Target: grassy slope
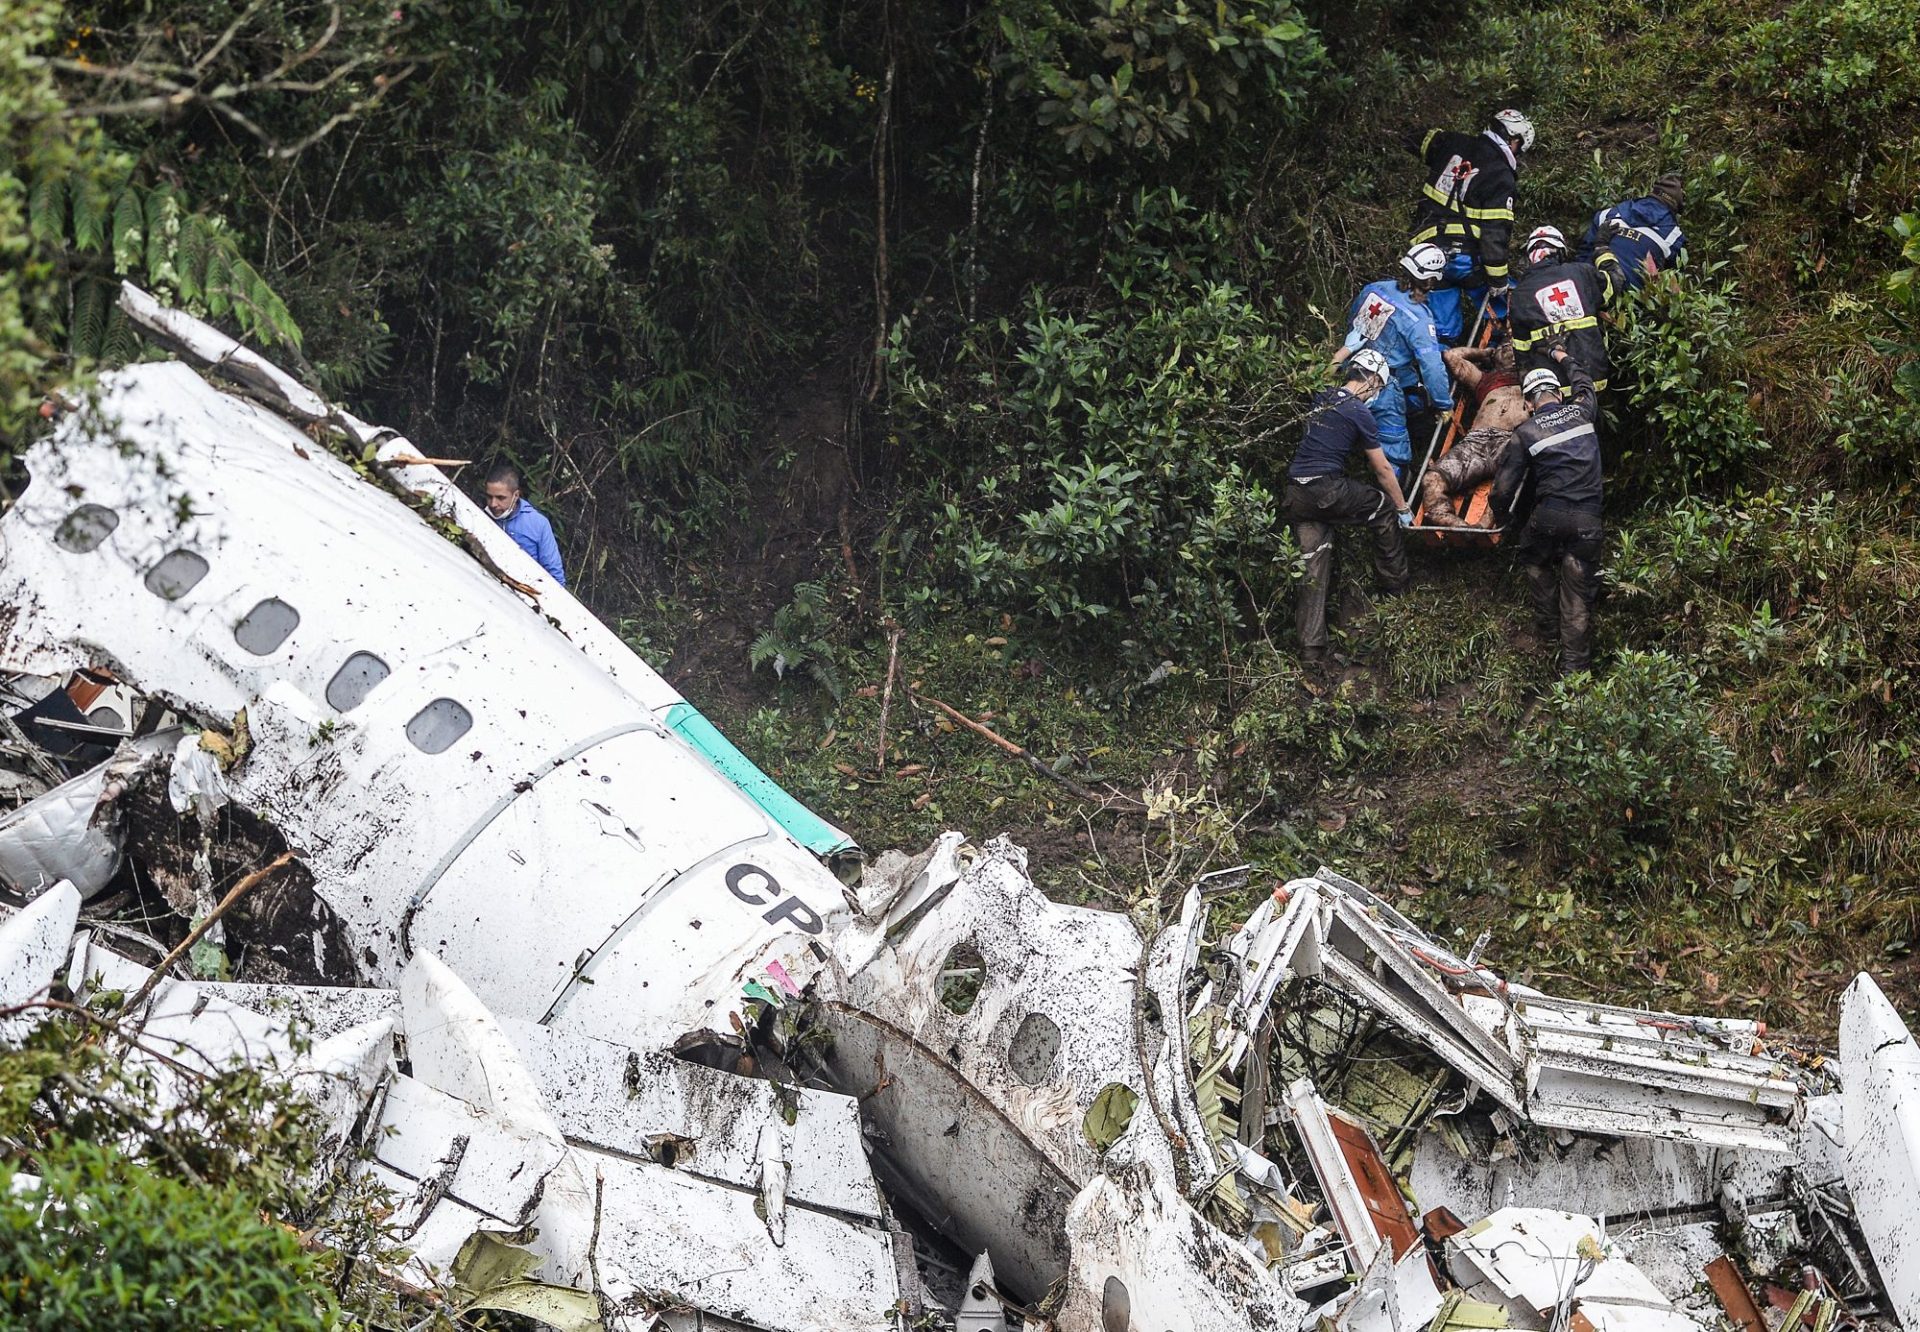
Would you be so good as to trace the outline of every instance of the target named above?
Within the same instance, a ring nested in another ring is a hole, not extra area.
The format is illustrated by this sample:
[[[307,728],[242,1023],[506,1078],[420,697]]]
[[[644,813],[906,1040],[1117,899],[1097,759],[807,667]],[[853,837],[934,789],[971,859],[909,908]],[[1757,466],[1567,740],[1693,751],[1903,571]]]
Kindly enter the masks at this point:
[[[955,605],[903,635],[900,677],[992,724],[1082,781],[1148,797],[1168,813],[1151,821],[1092,809],[896,692],[885,776],[874,765],[887,644],[866,594],[841,578],[843,707],[805,683],[738,685],[736,659],[710,654],[682,686],[782,782],[873,847],[916,847],[949,825],[981,837],[1006,829],[1033,848],[1037,876],[1050,893],[1103,904],[1137,903],[1214,863],[1245,857],[1260,870],[1250,893],[1322,861],[1396,893],[1410,912],[1463,941],[1491,928],[1493,965],[1557,988],[1830,1029],[1835,991],[1856,968],[1875,970],[1912,1012],[1920,981],[1909,961],[1920,845],[1916,734],[1905,704],[1920,646],[1912,600],[1920,559],[1902,467],[1844,456],[1825,381],[1837,369],[1883,385],[1886,370],[1861,337],[1891,250],[1880,234],[1888,210],[1913,206],[1914,143],[1887,142],[1866,153],[1853,217],[1828,157],[1793,146],[1793,113],[1738,91],[1727,78],[1737,38],[1768,5],[1548,6],[1491,23],[1477,57],[1464,39],[1449,71],[1416,79],[1383,136],[1429,114],[1461,121],[1510,90],[1540,119],[1544,140],[1523,181],[1522,226],[1549,219],[1572,230],[1591,208],[1667,166],[1684,165],[1695,179],[1695,256],[1738,282],[1747,326],[1738,366],[1771,451],[1734,480],[1798,497],[1744,501],[1725,486],[1698,505],[1679,503],[1647,464],[1672,441],[1642,436],[1619,468],[1609,515],[1621,542],[1600,624],[1603,659],[1626,647],[1668,649],[1698,682],[1732,772],[1686,809],[1585,808],[1572,818],[1551,745],[1513,746],[1516,733],[1540,733],[1547,659],[1520,646],[1521,583],[1505,558],[1436,553],[1418,561],[1416,597],[1369,610],[1362,581],[1342,573],[1345,647],[1357,664],[1332,691],[1309,690],[1291,655],[1288,607],[1274,606],[1268,630],[1147,686],[985,607]],[[1412,171],[1396,164],[1345,211],[1368,252],[1391,253]],[[670,650],[688,607],[724,601],[723,592],[691,586],[670,613],[649,616],[654,656]]]

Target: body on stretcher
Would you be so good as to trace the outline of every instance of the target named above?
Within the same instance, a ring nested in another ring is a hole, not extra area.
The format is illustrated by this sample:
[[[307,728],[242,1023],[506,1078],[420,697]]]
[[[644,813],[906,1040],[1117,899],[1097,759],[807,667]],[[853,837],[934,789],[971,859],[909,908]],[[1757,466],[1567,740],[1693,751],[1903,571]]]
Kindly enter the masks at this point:
[[[1409,499],[1413,513],[1409,532],[1432,544],[1444,544],[1450,541],[1495,545],[1500,543],[1503,528],[1483,526],[1490,508],[1491,480],[1481,482],[1466,496],[1452,496],[1448,501],[1468,527],[1427,523],[1423,483],[1428,470],[1444,457],[1467,432],[1468,395],[1455,391],[1455,406],[1448,418],[1437,426],[1427,451],[1413,477]],[[1491,345],[1497,322],[1488,318],[1484,303],[1469,344],[1477,349]]]

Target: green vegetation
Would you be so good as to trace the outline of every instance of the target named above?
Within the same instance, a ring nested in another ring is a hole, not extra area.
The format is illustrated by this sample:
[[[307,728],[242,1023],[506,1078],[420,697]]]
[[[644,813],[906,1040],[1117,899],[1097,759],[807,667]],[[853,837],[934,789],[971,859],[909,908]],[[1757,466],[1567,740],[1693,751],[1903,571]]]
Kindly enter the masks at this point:
[[[54,1140],[36,1158],[42,1173],[36,1186],[18,1190],[14,1168],[0,1164],[0,1316],[8,1327],[33,1330],[110,1326],[127,1330],[260,1327],[315,1332],[338,1325],[318,1276],[323,1260],[303,1250],[296,1233],[262,1221],[252,1195],[235,1188],[204,1189],[133,1162],[108,1144]]]
[[[767,10],[729,0],[483,6],[13,0],[0,31],[0,424],[16,442],[41,391],[127,349],[96,316],[107,280],[131,272],[276,352],[435,455],[517,460],[560,529],[581,591],[777,778],[871,847],[918,846],[946,825],[1023,839],[1049,892],[1142,910],[1207,866],[1251,860],[1253,893],[1324,862],[1380,886],[1409,912],[1466,941],[1490,929],[1490,963],[1557,987],[1829,1029],[1836,988],[1867,966],[1912,1010],[1920,869],[1920,535],[1913,516],[1920,448],[1920,0],[1651,0],[1510,7],[1479,0],[995,1],[904,9],[885,0]],[[1404,244],[1416,164],[1400,143],[1437,122],[1464,128],[1513,103],[1541,126],[1521,181],[1520,221],[1569,229],[1670,169],[1688,176],[1690,268],[1630,301],[1613,327],[1608,558],[1596,672],[1560,684],[1524,633],[1521,587],[1506,555],[1452,548],[1419,556],[1413,595],[1377,603],[1357,551],[1343,557],[1333,596],[1338,678],[1316,684],[1298,669],[1288,608],[1299,565],[1275,499],[1303,407],[1351,298]],[[1017,741],[1065,781],[1051,780],[949,719],[936,698]]]
[[[121,1059],[129,1044],[146,1048],[142,1035],[116,1021],[124,995],[110,990],[75,1008],[57,984],[53,996],[9,1012],[37,1012],[47,1020],[25,1040],[0,1049],[0,1247],[0,1327],[27,1329],[312,1329],[416,1324],[426,1309],[393,1289],[371,1259],[389,1260],[398,1247],[385,1223],[392,1204],[369,1193],[341,1197],[336,1215],[323,1224],[331,1251],[302,1233],[337,1182],[323,1165],[314,1119],[304,1101],[278,1078],[251,1067],[204,1069],[159,1053],[141,1069],[130,1069]]]

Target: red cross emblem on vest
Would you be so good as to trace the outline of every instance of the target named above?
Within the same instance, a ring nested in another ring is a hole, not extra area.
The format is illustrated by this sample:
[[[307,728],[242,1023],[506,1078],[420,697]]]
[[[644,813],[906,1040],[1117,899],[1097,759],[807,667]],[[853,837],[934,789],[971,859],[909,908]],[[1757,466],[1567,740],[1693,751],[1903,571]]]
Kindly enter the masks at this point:
[[[1584,317],[1587,313],[1577,287],[1570,281],[1563,280],[1555,283],[1534,294],[1535,301],[1542,314],[1549,322],[1553,322]]]

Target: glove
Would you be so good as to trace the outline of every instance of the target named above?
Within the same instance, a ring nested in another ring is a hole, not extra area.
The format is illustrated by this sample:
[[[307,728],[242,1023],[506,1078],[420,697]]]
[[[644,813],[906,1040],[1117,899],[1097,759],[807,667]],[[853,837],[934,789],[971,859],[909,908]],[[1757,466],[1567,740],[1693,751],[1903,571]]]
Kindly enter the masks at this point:
[[[1397,517],[1399,525],[1403,528],[1410,528],[1412,525],[1412,516],[1409,508],[1403,508],[1398,510]]]
[[[1608,218],[1601,227],[1601,238],[1608,241],[1632,235],[1635,229],[1618,218]]]

